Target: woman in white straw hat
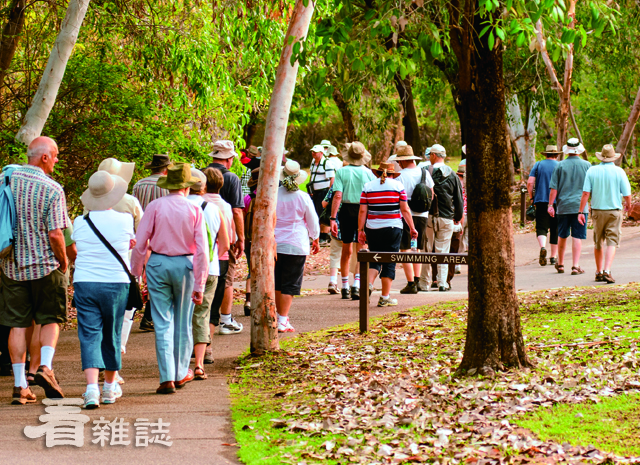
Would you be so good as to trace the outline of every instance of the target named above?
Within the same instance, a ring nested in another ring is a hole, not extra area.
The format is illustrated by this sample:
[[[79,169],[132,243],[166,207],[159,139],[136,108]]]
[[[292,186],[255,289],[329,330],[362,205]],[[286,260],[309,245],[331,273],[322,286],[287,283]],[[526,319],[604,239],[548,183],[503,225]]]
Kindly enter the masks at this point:
[[[118,176],[123,179],[128,185],[132,178],[135,167],[135,163],[131,163],[121,162],[114,158],[107,158],[101,162],[98,168],[98,171],[105,171],[110,174]],[[132,195],[126,193],[123,197],[113,208],[116,212],[128,213],[133,217],[134,223],[134,228],[136,231],[143,214],[143,209],[138,199]]]
[[[288,316],[294,295],[300,295],[306,257],[309,253],[316,254],[319,250],[319,223],[313,202],[307,193],[300,191],[299,187],[307,178],[307,173],[300,169],[300,164],[290,159],[282,168],[280,177],[281,185],[278,190],[276,213],[275,239],[277,246],[277,255],[274,274],[275,280],[276,304],[278,315],[278,332],[291,332],[295,331],[289,320]],[[309,237],[313,240],[310,251]]]
[[[129,293],[130,281],[128,270],[123,269],[122,261],[129,269],[129,251],[135,244],[133,222],[130,215],[112,209],[121,200],[127,189],[127,182],[118,176],[102,171],[98,171],[90,177],[88,189],[80,197],[88,213],[75,219],[73,237],[78,251],[75,264],[74,285],[82,365],[87,381],[83,407],[88,409],[97,408],[100,403],[112,403],[123,394],[115,375],[121,368],[121,330]],[[105,369],[105,379],[101,400],[98,384],[99,369]],[[110,245],[112,252],[103,241]]]

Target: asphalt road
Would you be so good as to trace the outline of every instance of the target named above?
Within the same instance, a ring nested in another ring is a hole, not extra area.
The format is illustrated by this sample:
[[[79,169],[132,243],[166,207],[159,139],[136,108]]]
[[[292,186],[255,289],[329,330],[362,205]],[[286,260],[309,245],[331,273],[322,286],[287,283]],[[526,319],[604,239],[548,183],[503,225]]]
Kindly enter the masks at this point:
[[[43,404],[10,406],[13,378],[0,378],[0,464],[32,463],[45,464],[85,464],[99,461],[126,464],[173,464],[183,462],[214,464],[238,463],[231,426],[229,393],[227,381],[229,374],[233,372],[235,359],[247,349],[250,341],[249,317],[237,317],[245,326],[243,333],[231,336],[215,336],[213,342],[216,365],[206,367],[210,378],[205,381],[194,381],[174,395],[162,396],[155,394],[158,378],[153,333],[141,333],[135,325],[129,340],[128,351],[123,360],[124,396],[115,403],[92,411],[82,411],[91,418],[84,428],[84,444],[81,448],[71,445],[45,446],[45,438],[29,439],[24,434],[24,427],[44,424],[38,418],[45,413]],[[585,243],[581,264],[586,271],[584,275],[570,276],[570,264],[565,274],[559,275],[552,266],[540,267],[537,262],[538,248],[534,234],[516,235],[516,285],[519,292],[569,286],[605,285],[594,282],[595,265],[591,235]],[[324,294],[294,299],[290,318],[299,333],[358,320],[358,303]],[[65,331],[61,336],[54,362],[54,368],[67,397],[80,398],[85,388],[80,361],[79,345],[76,331]],[[623,242],[616,258],[612,272],[618,283],[637,281],[640,255],[640,227],[623,229]],[[421,293],[417,295],[397,295],[400,304],[396,307],[381,309],[374,307],[379,290],[372,299],[371,316],[441,301],[465,298],[467,294],[466,270],[454,278],[452,291]],[[94,422],[102,417],[110,421],[122,418],[128,423],[128,445],[92,444]],[[138,418],[167,422],[172,445],[150,444],[146,447],[136,447],[136,431],[134,424]],[[326,289],[329,277],[315,276],[305,279],[303,289]],[[399,269],[394,286],[394,295],[406,283],[403,274]],[[33,389],[40,400],[44,393],[38,386]],[[234,315],[242,315],[242,308],[234,308]]]

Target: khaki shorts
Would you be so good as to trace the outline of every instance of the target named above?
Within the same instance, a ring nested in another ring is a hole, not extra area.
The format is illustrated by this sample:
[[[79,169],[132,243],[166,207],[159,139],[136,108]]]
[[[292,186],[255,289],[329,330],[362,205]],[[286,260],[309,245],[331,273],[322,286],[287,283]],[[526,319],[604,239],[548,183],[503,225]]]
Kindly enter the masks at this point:
[[[619,247],[621,235],[621,227],[623,218],[623,214],[622,210],[592,210],[592,217],[594,236],[595,249],[601,250],[603,244],[606,240],[606,245]]]
[[[219,276],[208,275],[203,296],[203,301],[201,305],[195,305],[192,320],[193,344],[211,344],[210,329],[210,316],[211,306],[214,298]]]
[[[57,269],[41,279],[26,281],[15,281],[2,274],[2,291],[5,303],[4,308],[0,316],[0,324],[11,327],[26,328],[30,327],[34,319],[36,324],[44,325],[54,323],[65,323],[67,319],[67,298],[68,276]]]
[[[234,255],[230,249],[229,254],[229,265],[228,270],[226,276],[225,285],[225,289],[230,287],[233,288],[235,277],[235,273],[237,266],[237,261]]]
[[[341,266],[341,259],[343,243],[339,240],[332,236],[330,246],[330,268],[332,269],[336,268],[340,270]],[[352,248],[352,253],[350,261],[350,272],[354,274],[360,273],[357,269],[357,247],[360,245],[356,242],[351,244]]]

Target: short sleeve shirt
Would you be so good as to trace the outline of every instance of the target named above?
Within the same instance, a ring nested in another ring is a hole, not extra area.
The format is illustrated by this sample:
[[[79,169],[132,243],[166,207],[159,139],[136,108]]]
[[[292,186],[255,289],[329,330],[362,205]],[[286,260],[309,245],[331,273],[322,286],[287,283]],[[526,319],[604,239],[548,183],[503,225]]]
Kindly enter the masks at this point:
[[[622,210],[622,197],[631,195],[631,188],[625,171],[611,162],[607,163],[602,162],[600,165],[592,167],[587,173],[583,187],[583,191],[591,193],[591,207],[595,210]]]
[[[318,163],[312,161],[310,172],[309,183],[313,190],[321,190],[331,188],[331,178],[335,178],[335,171],[333,162],[329,159],[323,156]]]
[[[535,177],[535,190],[534,203],[545,203],[549,201],[549,186],[552,174],[555,168],[558,164],[557,160],[546,159],[535,163],[533,168],[530,173],[530,177]]]
[[[244,197],[242,193],[242,189],[240,180],[236,174],[226,169],[223,165],[216,163],[211,163],[208,167],[219,169],[223,174],[224,184],[220,191],[220,196],[233,208],[244,209]]]
[[[361,195],[361,205],[367,205],[368,211],[366,225],[368,229],[379,229],[391,227],[403,229],[402,218],[400,208],[400,203],[408,201],[403,184],[398,181],[393,179],[387,178],[382,185],[379,179],[375,179],[365,184],[364,189]]]
[[[169,194],[169,190],[157,187],[157,181],[162,175],[158,174],[154,174],[137,182],[134,186],[132,192],[133,196],[137,198],[143,210],[145,210],[150,202],[157,199],[165,196]]]
[[[570,156],[563,161],[559,162],[552,175],[549,187],[557,191],[557,214],[562,215],[579,213],[579,209],[583,188],[584,182],[587,172],[591,168],[591,164],[577,156]],[[589,210],[585,205],[584,214]]]
[[[337,171],[333,187],[334,192],[342,192],[342,203],[356,204],[360,203],[361,197],[365,184],[375,179],[375,175],[367,168],[363,166],[348,165]]]
[[[31,165],[26,165],[14,170],[11,179],[11,191],[14,198],[16,213],[15,243],[13,256],[2,261],[2,265],[4,274],[11,279],[18,281],[29,281],[39,279],[48,275],[60,266],[51,247],[49,232],[58,229],[64,230],[71,225],[67,214],[66,199],[62,187],[39,168]]]
[[[404,186],[408,201],[410,200],[416,186],[421,182],[422,176],[422,168],[416,167],[414,168],[408,168],[401,170],[400,175],[397,179]],[[434,183],[429,172],[425,169],[426,173],[425,180],[426,187],[431,189],[434,187]],[[412,216],[423,217],[428,217],[428,212],[419,213],[412,211]]]

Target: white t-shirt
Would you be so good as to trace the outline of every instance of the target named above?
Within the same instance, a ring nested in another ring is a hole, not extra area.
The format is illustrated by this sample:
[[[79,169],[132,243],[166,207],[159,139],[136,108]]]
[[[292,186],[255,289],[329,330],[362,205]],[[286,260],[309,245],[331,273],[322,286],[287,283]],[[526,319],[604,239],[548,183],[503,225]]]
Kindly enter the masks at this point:
[[[333,157],[328,157],[327,160],[327,164],[331,163],[332,167],[333,167],[334,171],[336,171],[340,169],[344,166],[344,163],[339,157],[335,156]]]
[[[83,216],[79,216],[74,221],[74,230],[72,236],[77,248],[77,257],[75,263],[74,282],[130,283],[129,277],[119,262],[104,245],[86,222]],[[134,225],[130,214],[117,212],[113,210],[91,211],[89,217],[97,229],[120,255],[130,270],[129,253],[130,240],[134,238]]]
[[[431,165],[431,161],[430,160],[419,162],[417,166],[418,168],[427,167]]]
[[[403,184],[408,200],[410,200],[413,192],[417,184],[420,183],[422,176],[422,168],[418,167],[413,168],[407,168],[400,171],[400,176],[395,179]],[[433,189],[434,183],[427,169],[425,180],[426,187]],[[428,212],[419,213],[411,211],[412,216],[423,217],[428,217]]]
[[[208,227],[213,240],[215,241],[220,229],[221,221],[220,209],[214,204],[208,201],[203,213],[206,224]],[[218,245],[216,241],[213,247],[213,253],[210,258],[209,271],[209,276],[220,276],[220,271],[218,253]],[[200,209],[205,200],[202,196],[194,195],[188,195],[187,199]],[[206,230],[205,231],[205,238],[207,237]]]

